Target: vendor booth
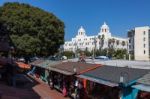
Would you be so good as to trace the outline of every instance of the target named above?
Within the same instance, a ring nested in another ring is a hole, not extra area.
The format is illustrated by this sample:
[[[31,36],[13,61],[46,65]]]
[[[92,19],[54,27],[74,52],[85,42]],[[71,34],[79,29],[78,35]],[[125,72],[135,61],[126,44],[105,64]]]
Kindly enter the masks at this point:
[[[139,69],[135,69],[126,67],[121,67],[107,66],[103,66],[98,68],[84,73],[79,75],[78,76],[79,79],[85,79],[87,80],[86,85],[87,85],[86,90],[90,99],[102,99],[100,98],[107,99],[136,99],[136,98],[138,91],[138,90],[131,87],[132,85],[136,83],[137,79],[138,79],[147,73],[148,73],[148,70]],[[98,98],[95,98],[96,97]]]
[[[138,89],[139,91],[137,98],[138,99],[150,99],[150,71],[149,73],[145,75],[141,78],[137,80],[137,84],[132,86],[134,88]]]
[[[47,83],[49,82],[48,79],[50,71],[49,72],[49,67],[53,65],[59,64],[61,62],[57,61],[45,60],[37,60],[29,64],[33,65],[32,66],[32,68],[30,72],[27,73],[33,75],[36,77],[41,79]]]
[[[62,62],[62,63],[50,67],[49,70],[51,70],[51,80],[50,80],[51,82],[53,87],[54,87],[63,93],[64,96],[67,96],[68,95],[74,98],[76,97],[77,89],[79,82],[83,82],[78,80],[77,79],[76,75],[78,75],[88,71],[91,70],[95,69],[101,66],[100,64],[92,64],[77,62]],[[82,93],[84,91],[83,89]]]

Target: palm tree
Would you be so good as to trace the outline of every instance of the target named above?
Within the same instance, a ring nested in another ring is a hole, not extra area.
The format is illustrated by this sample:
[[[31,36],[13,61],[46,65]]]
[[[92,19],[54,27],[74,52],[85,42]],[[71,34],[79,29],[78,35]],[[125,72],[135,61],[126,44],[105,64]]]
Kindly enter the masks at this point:
[[[112,39],[109,39],[108,42],[108,47],[110,48],[112,43]]]
[[[115,41],[114,37],[113,39],[112,37],[112,47],[114,47]]]
[[[111,39],[109,39],[108,41],[108,45],[109,49],[111,46],[113,48],[115,43],[115,39],[113,38]]]
[[[99,35],[98,38],[100,40],[100,44],[99,49],[101,50],[104,44],[104,42],[105,36],[103,35]]]
[[[116,41],[117,47],[119,45],[120,41],[118,40]]]
[[[114,51],[114,47],[115,39],[113,38],[111,39],[110,40],[109,38],[108,43],[107,56],[112,57],[113,57]]]
[[[126,43],[124,42],[126,41],[122,41],[122,46],[124,47]]]

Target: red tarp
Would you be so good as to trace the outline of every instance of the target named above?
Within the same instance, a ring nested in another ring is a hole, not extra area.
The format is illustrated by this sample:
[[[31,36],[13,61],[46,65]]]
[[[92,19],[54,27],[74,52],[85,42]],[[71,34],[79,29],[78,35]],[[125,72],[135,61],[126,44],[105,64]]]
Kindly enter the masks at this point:
[[[28,64],[26,64],[22,62],[16,62],[16,63],[20,68],[25,69],[30,69],[31,66]]]

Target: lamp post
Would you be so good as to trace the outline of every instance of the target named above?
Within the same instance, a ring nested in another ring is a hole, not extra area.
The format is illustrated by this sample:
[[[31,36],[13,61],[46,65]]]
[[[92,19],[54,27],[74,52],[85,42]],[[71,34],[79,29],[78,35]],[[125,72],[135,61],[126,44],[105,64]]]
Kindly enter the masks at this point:
[[[77,58],[77,44],[76,40],[74,44],[75,46],[75,58]]]
[[[96,46],[97,40],[96,42],[96,37],[94,37],[94,42],[93,55],[93,61],[95,58],[95,52]]]
[[[62,58],[63,46],[64,45],[60,45],[59,52],[59,59],[61,59]]]

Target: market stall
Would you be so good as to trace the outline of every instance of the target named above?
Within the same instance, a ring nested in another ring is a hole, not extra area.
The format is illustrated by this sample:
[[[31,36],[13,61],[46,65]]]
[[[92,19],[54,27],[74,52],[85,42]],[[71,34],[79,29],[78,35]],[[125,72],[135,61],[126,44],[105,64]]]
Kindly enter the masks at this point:
[[[82,74],[83,73],[97,68],[101,66],[100,64],[92,64],[77,62],[62,62],[62,63],[50,67],[49,70],[51,70],[51,78],[52,76],[51,80],[53,84],[52,83],[53,87],[54,87],[62,92],[64,95],[65,96],[70,95],[68,96],[75,97],[76,93],[77,89],[76,91],[78,85],[82,84],[83,81],[83,85],[84,84],[83,86],[87,83],[84,83],[85,82],[84,79],[80,80],[77,79],[76,75]]]
[[[139,91],[131,87],[134,83],[135,84],[137,79],[138,79],[148,72],[148,70],[139,69],[135,69],[126,67],[122,67],[106,66],[102,66],[102,67],[89,71],[79,75],[78,77],[83,79],[87,79],[88,81],[87,88],[88,96],[92,99],[94,99],[91,97],[100,97],[96,99],[98,99],[102,98],[107,99],[136,99],[136,97],[138,92]]]
[[[32,67],[31,71],[27,74],[35,75],[34,76],[41,79],[47,83],[50,82],[48,80],[50,71],[49,68],[50,66],[61,63],[58,61],[45,60],[41,59],[43,60],[37,60],[29,64],[33,65],[32,66]]]
[[[137,98],[138,99],[149,99],[150,97],[150,71],[149,73],[143,76],[142,78],[138,79],[136,85],[133,85],[132,87],[139,90],[139,92]]]

